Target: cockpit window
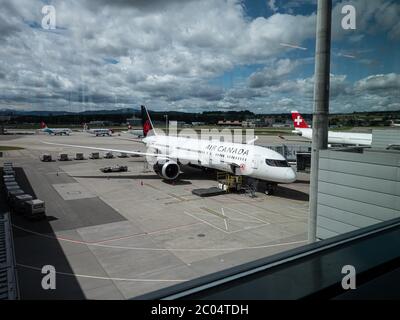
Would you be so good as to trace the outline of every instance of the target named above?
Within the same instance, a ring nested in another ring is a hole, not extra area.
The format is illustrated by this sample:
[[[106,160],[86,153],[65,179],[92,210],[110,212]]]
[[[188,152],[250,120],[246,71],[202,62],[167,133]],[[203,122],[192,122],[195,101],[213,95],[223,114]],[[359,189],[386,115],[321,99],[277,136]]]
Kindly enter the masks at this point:
[[[275,167],[290,167],[290,166],[286,160],[278,160],[266,159],[266,163],[268,166]]]

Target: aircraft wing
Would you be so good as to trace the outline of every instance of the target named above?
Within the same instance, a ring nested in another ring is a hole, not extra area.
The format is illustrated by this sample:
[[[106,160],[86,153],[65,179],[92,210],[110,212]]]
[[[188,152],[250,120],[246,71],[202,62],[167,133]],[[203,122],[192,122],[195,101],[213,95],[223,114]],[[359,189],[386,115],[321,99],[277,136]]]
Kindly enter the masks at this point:
[[[162,160],[174,160],[178,159],[187,161],[192,162],[197,162],[200,160],[197,152],[189,152],[191,153],[186,152],[176,151],[168,154],[141,152],[129,150],[114,149],[94,147],[77,145],[73,145],[56,143],[41,141],[42,143],[50,145],[78,148],[93,150],[108,152],[124,153],[129,154],[137,155],[147,157],[155,157]]]
[[[296,139],[289,139],[283,136],[277,136],[281,139],[286,141],[295,142],[302,142],[311,143],[311,140],[307,140],[303,139],[304,140]]]
[[[93,147],[76,145],[63,144],[41,141],[42,143],[50,145],[61,146],[69,147],[86,149],[93,150],[109,152],[113,152],[131,154],[135,155],[144,156],[156,157],[160,159],[164,159],[167,160],[171,158],[173,158],[173,156],[163,155],[164,154],[150,153],[142,152],[127,150],[114,149],[104,148]]]
[[[144,144],[146,143],[141,140],[128,138],[116,138],[114,139],[121,140],[130,141],[138,143]]]

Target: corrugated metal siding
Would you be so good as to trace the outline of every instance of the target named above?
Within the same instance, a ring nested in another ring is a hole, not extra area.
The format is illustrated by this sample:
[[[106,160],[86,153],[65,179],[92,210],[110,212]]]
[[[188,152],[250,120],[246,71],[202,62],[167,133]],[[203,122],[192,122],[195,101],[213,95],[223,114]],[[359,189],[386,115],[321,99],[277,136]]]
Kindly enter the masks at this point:
[[[389,145],[396,144],[400,144],[400,129],[398,130],[374,130],[373,133],[372,146],[373,148],[386,149]]]
[[[363,154],[341,152],[328,150],[321,152],[319,180],[318,209],[318,225],[317,236],[321,239],[327,238],[381,222],[400,217],[400,152],[368,151]]]

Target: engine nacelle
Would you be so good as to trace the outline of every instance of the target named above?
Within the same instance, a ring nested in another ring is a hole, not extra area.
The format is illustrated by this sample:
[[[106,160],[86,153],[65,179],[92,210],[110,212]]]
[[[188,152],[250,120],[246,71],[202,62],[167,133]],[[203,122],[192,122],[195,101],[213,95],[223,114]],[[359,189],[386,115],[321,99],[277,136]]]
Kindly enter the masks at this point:
[[[180,172],[180,168],[178,164],[176,162],[172,161],[167,161],[166,162],[162,162],[162,163],[158,162],[154,164],[153,168],[156,174],[157,174],[162,178],[168,180],[174,180],[179,176]]]

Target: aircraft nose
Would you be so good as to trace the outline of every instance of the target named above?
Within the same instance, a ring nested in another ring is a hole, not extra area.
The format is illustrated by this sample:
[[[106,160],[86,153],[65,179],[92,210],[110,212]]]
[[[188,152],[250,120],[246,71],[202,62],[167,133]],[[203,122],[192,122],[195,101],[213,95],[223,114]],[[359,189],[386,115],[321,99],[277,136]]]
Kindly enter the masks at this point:
[[[290,167],[287,171],[286,175],[286,179],[291,183],[296,181],[297,180],[297,176],[295,171],[291,168]]]

